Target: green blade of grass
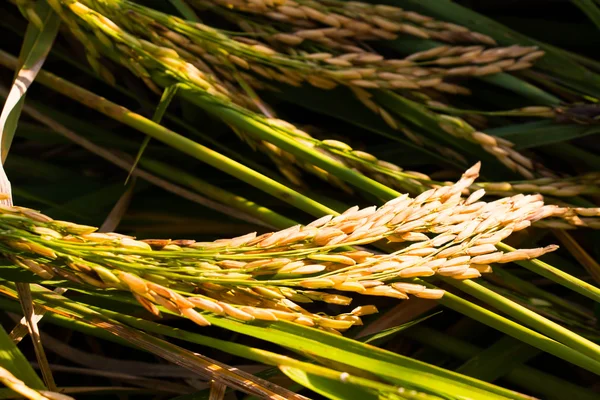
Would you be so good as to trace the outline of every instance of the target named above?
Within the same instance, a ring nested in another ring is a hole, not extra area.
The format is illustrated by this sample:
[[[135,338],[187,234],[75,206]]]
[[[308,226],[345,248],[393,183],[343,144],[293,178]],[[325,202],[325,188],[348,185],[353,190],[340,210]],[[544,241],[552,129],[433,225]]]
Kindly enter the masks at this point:
[[[600,28],[600,9],[594,1],[590,0],[571,0],[571,2],[581,10],[596,26],[596,27]]]
[[[593,318],[592,313],[582,306],[566,299],[551,292],[543,289],[532,283],[518,277],[514,274],[505,269],[495,265],[494,270],[494,275],[499,277],[502,283],[503,284],[520,292],[526,293],[528,296],[546,300],[554,305],[559,306],[585,319],[589,319]]]
[[[573,398],[585,400],[596,400],[597,394],[585,389],[559,377],[554,376],[525,365],[515,365],[512,370],[505,375],[504,379],[523,388],[527,388],[532,393],[540,396],[545,399],[554,400],[563,400],[566,398]],[[415,340],[429,347],[437,349],[443,353],[448,354],[460,360],[468,360],[484,350],[468,342],[463,341],[445,333],[423,326],[415,326],[405,332],[405,336]]]
[[[146,158],[141,161],[141,165],[145,168],[157,174],[167,177],[172,181],[192,189],[215,200],[234,207],[251,215],[278,229],[282,229],[298,224],[296,222],[263,206],[211,184],[185,171],[153,159]]]
[[[409,385],[413,378],[418,380],[416,373],[424,379],[432,379],[429,374],[435,372],[428,369],[426,365],[414,364],[412,360],[359,342],[312,329],[285,322],[244,324],[232,320],[204,315],[214,325],[275,343],[295,350],[305,354],[314,354],[354,366],[359,365],[365,369],[401,385]],[[448,293],[440,301],[440,303],[479,320],[484,323],[567,360],[585,368],[600,371],[600,363],[546,337],[473,304],[455,295]],[[125,302],[129,304],[135,304],[134,300],[121,295],[111,295],[111,299]],[[299,342],[294,334],[303,336],[306,341]],[[94,292],[94,296],[104,297],[104,293]],[[362,357],[352,363],[353,352],[355,357]],[[115,315],[115,319],[126,318]],[[395,364],[392,368],[389,363]],[[460,382],[459,377],[454,377]],[[139,321],[135,323],[146,323]]]
[[[252,349],[238,343],[229,342],[180,329],[176,329],[138,318],[129,316],[122,312],[110,312],[106,309],[97,309],[123,322],[143,330],[189,342],[216,348],[232,354],[258,362],[274,365],[293,365],[285,359],[293,360],[288,357],[258,349]],[[596,400],[596,395],[587,390],[554,376],[539,371],[527,366],[517,366],[505,376],[509,381],[549,399],[556,400],[563,400],[567,394],[575,398],[585,400]],[[447,335],[422,326],[416,326],[404,332],[404,335],[427,344],[462,360],[467,360],[482,351],[475,346]],[[50,312],[45,318],[48,322],[125,346],[131,346],[128,342],[110,334],[104,330],[60,314]],[[17,302],[0,298],[0,309],[18,312],[19,306]],[[268,358],[271,353],[273,358]]]
[[[170,2],[184,18],[191,21],[200,22],[200,20],[198,16],[195,12],[193,8],[188,5],[184,0],[169,0]]]
[[[32,22],[28,24],[19,59],[19,64],[15,74],[15,78],[9,94],[0,115],[0,134],[1,162],[4,163],[8,154],[15,132],[27,89],[31,85],[42,66],[52,46],[60,25],[60,18],[45,1],[40,0],[35,2],[35,6],[27,11],[36,14],[39,26]]]
[[[569,274],[540,260],[537,259],[533,260],[525,260],[515,262],[519,265],[535,273],[560,284],[572,290],[597,302],[600,302],[600,289]],[[501,243],[496,246],[504,251],[514,251],[517,249],[505,244]]]
[[[434,138],[457,151],[462,155],[469,157],[472,163],[482,161],[486,168],[486,174],[494,179],[502,177],[506,178],[507,175],[517,177],[515,173],[509,170],[503,165],[492,155],[482,150],[481,146],[475,144],[463,139],[457,138],[442,130],[440,126],[441,121],[439,116],[431,112],[423,106],[417,103],[402,97],[392,92],[378,92],[374,97],[391,111],[404,118],[408,119],[414,124],[429,132]]]
[[[337,400],[376,400],[380,398],[376,392],[368,390],[363,386],[346,384],[341,381],[312,374],[297,368],[286,366],[280,366],[280,370],[287,376],[294,381],[330,399]]]
[[[189,101],[197,105],[218,118],[252,135],[261,140],[267,141],[286,151],[307,161],[333,174],[344,181],[353,185],[380,198],[389,198],[393,191],[386,186],[346,167],[342,164],[305,145],[300,143],[293,138],[277,131],[256,118],[241,113],[233,109],[211,101],[199,95],[195,90],[187,89],[182,89],[181,94]]]
[[[260,217],[271,218],[279,220],[270,210],[257,206],[255,207],[245,199],[234,196],[230,198],[226,196],[217,196],[217,200],[227,199],[237,207],[244,214],[237,212],[233,209],[211,200],[204,198],[166,181],[143,170],[133,170],[134,175],[142,178],[164,189],[187,199],[245,221],[255,224],[261,225],[262,218],[257,220],[246,215],[246,211],[252,211]],[[91,152],[126,170],[132,171],[130,162],[119,157],[108,150],[94,144],[86,139],[79,136],[62,125],[49,118],[35,109],[31,106],[25,104],[24,109],[25,113],[44,124],[50,127],[57,133],[66,137],[70,140]],[[185,177],[179,175],[177,170],[167,169],[166,174],[175,177],[175,181],[181,180]],[[220,191],[214,192],[208,191],[208,194],[213,197]],[[94,200],[95,205],[99,203],[97,196]]]
[[[25,357],[13,342],[2,326],[0,324],[0,365],[8,370],[16,377],[24,382],[33,389],[42,390],[46,389],[42,381],[33,369]]]
[[[376,345],[378,346],[382,343],[388,341],[401,332],[434,316],[442,312],[440,311],[403,324],[383,330],[379,332],[360,337],[359,341],[369,344]]]
[[[540,353],[539,350],[528,345],[509,336],[505,336],[496,342],[491,346],[482,351],[462,364],[456,371],[486,381],[492,382],[503,377],[517,366],[526,362]]]
[[[496,136],[502,137],[514,143],[517,149],[525,149],[554,144],[560,144],[566,141],[600,133],[600,128],[596,126],[590,126],[570,124],[557,124],[552,121],[537,121],[534,122],[504,126],[487,130],[486,133]]]
[[[351,93],[347,88],[339,88],[331,90],[318,90],[314,88],[302,86],[297,88],[290,86],[276,93],[277,99],[282,99],[293,104],[349,123],[368,131],[397,142],[399,146],[406,148],[425,159],[430,159],[448,166],[463,167],[454,161],[448,159],[433,151],[424,148],[399,136],[399,132],[392,129],[380,117],[364,107]]]
[[[549,155],[565,160],[569,160],[574,163],[577,164],[581,163],[589,167],[593,170],[600,170],[600,156],[594,152],[585,150],[569,143],[561,143],[559,144],[552,144],[539,149],[540,151]]]
[[[158,105],[152,117],[152,121],[160,124],[161,121],[167,109],[174,97],[179,87],[177,84],[166,87],[162,95]],[[143,154],[151,139],[151,136],[146,136],[139,149],[132,166],[129,172],[125,182],[127,183],[142,157]]]

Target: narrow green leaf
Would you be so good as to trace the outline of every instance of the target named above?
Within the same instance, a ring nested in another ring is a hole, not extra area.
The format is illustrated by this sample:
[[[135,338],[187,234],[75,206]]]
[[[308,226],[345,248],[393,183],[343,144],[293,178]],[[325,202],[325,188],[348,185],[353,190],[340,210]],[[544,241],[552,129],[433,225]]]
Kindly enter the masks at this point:
[[[600,28],[600,9],[597,4],[596,4],[591,0],[571,0],[571,2],[587,15],[587,16],[596,26],[596,27]]]
[[[162,176],[168,177],[171,182],[177,183],[190,188],[213,199],[256,217],[270,225],[278,229],[283,229],[297,224],[298,223],[268,208],[259,205],[250,200],[211,184],[190,173],[167,164],[153,159],[143,158],[140,163],[143,167],[152,172]]]
[[[380,345],[382,341],[387,341],[400,332],[424,321],[432,317],[441,313],[442,311],[437,312],[420,318],[398,326],[386,329],[376,333],[359,338],[359,341],[370,344],[376,345]]]
[[[300,369],[281,365],[280,369],[284,374],[296,382],[330,399],[337,400],[376,400],[380,398],[375,392],[363,388],[357,385],[349,385],[342,382],[308,373]]]
[[[188,20],[197,22],[201,22],[200,19],[194,10],[183,0],[169,0],[171,3],[184,18]]]
[[[457,281],[444,278],[444,281],[481,300],[485,301],[492,306],[553,339],[558,341],[587,356],[597,361],[600,361],[600,346],[567,329],[520,305],[471,280]]]
[[[152,121],[160,124],[165,113],[178,90],[179,86],[177,83],[173,85],[169,86],[164,90],[158,105],[152,117]],[[125,184],[129,181],[132,173],[136,168],[143,154],[151,139],[151,136],[146,136],[143,141],[140,147],[126,179]]]
[[[45,390],[45,385],[33,369],[25,357],[13,342],[2,326],[0,324],[0,365],[10,371],[13,375],[27,384],[31,388],[39,390]]]
[[[551,121],[536,121],[527,123],[511,125],[489,129],[485,132],[492,135],[502,137],[514,143],[517,149],[525,149],[565,142],[566,141],[580,138],[600,133],[600,127],[596,126],[591,126],[571,124],[561,124]]]
[[[554,157],[576,164],[580,163],[586,165],[592,169],[590,170],[596,171],[600,170],[600,156],[597,154],[580,148],[574,145],[567,143],[561,143],[559,144],[555,144],[544,146],[540,150]]]
[[[1,163],[5,162],[15,132],[27,89],[31,85],[42,66],[52,46],[60,25],[60,19],[46,1],[38,0],[33,8],[28,11],[36,14],[43,25],[38,27],[33,22],[29,23],[21,51],[19,64],[12,87],[0,115],[0,131]]]
[[[579,279],[569,274],[538,259],[534,259],[532,260],[526,260],[516,261],[517,264],[529,270],[560,284],[597,302],[600,302],[600,288]],[[496,246],[505,251],[514,251],[517,249],[502,243],[501,243]]]
[[[509,336],[505,336],[495,343],[467,361],[455,371],[461,373],[486,381],[492,382],[504,376],[517,366],[526,362],[540,353],[541,351]]]

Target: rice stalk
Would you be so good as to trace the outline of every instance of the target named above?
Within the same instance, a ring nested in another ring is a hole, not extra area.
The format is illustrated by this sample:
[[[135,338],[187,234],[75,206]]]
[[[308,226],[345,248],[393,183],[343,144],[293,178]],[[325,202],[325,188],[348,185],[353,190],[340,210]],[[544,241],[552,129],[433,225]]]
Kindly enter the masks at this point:
[[[224,34],[206,26],[181,20],[125,1],[115,0],[109,2],[86,1],[89,5],[101,10],[102,14],[96,14],[81,3],[76,2],[69,5],[71,10],[91,26],[95,35],[110,48],[102,50],[112,53],[118,49],[121,55],[115,57],[142,79],[155,91],[160,92],[147,68],[156,68],[157,64],[170,72],[170,77],[188,82],[221,101],[229,101],[253,109],[256,102],[232,88],[238,82],[237,75],[250,85],[262,90],[266,86],[251,73],[257,74],[262,78],[295,86],[306,82],[323,89],[331,89],[339,84],[350,86],[365,105],[377,113],[393,128],[398,129],[399,124],[388,111],[370,99],[371,95],[364,89],[396,90],[432,88],[459,93],[457,85],[442,82],[439,77],[411,67],[398,68],[398,62],[404,65],[411,65],[411,60],[385,60],[379,55],[361,55],[357,58],[350,57],[341,64],[322,57],[326,53],[317,53],[318,57],[292,57],[279,53],[259,43],[249,44],[233,40]],[[527,178],[533,178],[534,162],[514,150],[512,144],[503,139],[492,137],[476,130],[456,117],[438,115],[438,128],[452,135],[478,144],[512,170],[521,173]],[[285,163],[286,155],[266,144],[262,143],[260,148],[281,159],[278,165]],[[132,32],[149,40],[139,40],[106,18],[103,14],[110,16]],[[382,61],[388,63],[395,72],[389,72],[372,63]],[[293,182],[299,183],[298,174],[293,171],[283,170],[284,174],[291,178]],[[203,67],[210,63],[217,73],[224,78],[223,85],[212,73],[212,69]],[[405,129],[400,129],[418,143],[423,143]],[[107,36],[120,41],[114,49]],[[334,177],[328,176],[329,181],[343,187]],[[85,42],[87,47],[92,41],[88,38]],[[71,20],[63,11],[62,17]]]
[[[0,217],[0,252],[18,265],[47,279],[57,276],[80,284],[130,291],[147,310],[158,315],[160,306],[184,316],[202,326],[209,323],[196,309],[245,321],[283,319],[328,330],[341,331],[361,322],[359,316],[376,311],[373,307],[362,307],[335,317],[313,314],[297,304],[318,301],[348,306],[352,299],[344,295],[329,293],[325,289],[405,299],[411,295],[424,298],[440,298],[444,291],[412,283],[406,279],[437,275],[460,280],[474,278],[491,271],[490,264],[532,259],[554,250],[557,246],[519,250],[508,253],[497,250],[496,245],[515,231],[524,229],[539,219],[549,217],[560,208],[544,204],[538,195],[516,196],[487,203],[479,200],[484,193],[480,191],[464,199],[461,191],[473,184],[479,169],[477,165],[467,171],[455,185],[432,189],[414,198],[404,195],[381,206],[361,209],[354,207],[337,216],[329,215],[304,226],[299,225],[258,236],[254,233],[231,239],[222,239],[212,242],[196,242],[192,240],[139,240],[115,233],[95,233],[96,228],[52,219],[36,211],[21,207],[2,207]],[[383,239],[398,244],[400,249],[388,254],[377,254],[364,250],[348,250],[348,246],[369,244]]]

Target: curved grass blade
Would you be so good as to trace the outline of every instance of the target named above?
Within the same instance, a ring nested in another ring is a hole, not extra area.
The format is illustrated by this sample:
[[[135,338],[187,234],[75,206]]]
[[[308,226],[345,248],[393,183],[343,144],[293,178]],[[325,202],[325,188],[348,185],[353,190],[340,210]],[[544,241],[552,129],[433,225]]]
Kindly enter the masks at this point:
[[[484,301],[499,310],[546,335],[597,361],[600,361],[600,346],[567,329],[512,301],[500,295],[493,291],[482,286],[471,280],[458,281],[454,280],[444,279],[444,281],[479,299]]]
[[[199,18],[195,11],[183,0],[169,0],[170,2],[184,18],[191,21],[200,22]]]
[[[443,311],[439,311],[434,313],[398,326],[386,329],[376,333],[360,337],[359,341],[369,344],[378,345],[385,341],[387,341],[394,337],[397,334],[434,316],[439,314]]]
[[[275,97],[318,113],[339,119],[394,141],[422,157],[450,166],[464,168],[458,163],[403,138],[397,132],[393,130],[380,118],[360,104],[346,88],[338,88],[330,90],[319,90],[305,86],[297,87],[290,86],[276,93]]]
[[[262,363],[277,365],[276,359],[282,365],[294,365],[291,358],[259,349],[253,349],[243,345],[200,335],[180,329],[174,330],[170,327],[127,315],[122,312],[113,312],[106,309],[93,308],[115,319],[142,330],[179,339],[189,342],[216,348],[235,355]],[[529,366],[518,365],[505,376],[507,380],[534,393],[537,393],[550,400],[562,400],[568,396],[584,400],[596,400],[596,395],[585,389],[554,376],[539,371]],[[404,335],[465,361],[479,353],[482,349],[453,337],[420,325],[407,330]],[[131,345],[100,328],[73,319],[58,313],[54,310],[49,310],[54,312],[47,313],[46,320],[50,323],[123,345],[131,347]],[[19,306],[17,302],[0,298],[0,309],[12,311],[19,311]],[[274,357],[270,362],[269,353]]]
[[[0,365],[8,370],[32,389],[41,390],[45,389],[44,383],[42,381],[32,368],[28,361],[14,343],[1,325],[0,326]]]
[[[35,3],[35,7],[30,8],[27,12],[36,14],[39,26],[32,22],[29,23],[21,51],[20,60],[11,89],[0,115],[0,133],[1,163],[5,162],[15,132],[27,89],[31,85],[42,66],[52,46],[60,25],[60,18],[45,1],[41,0]]]
[[[222,204],[203,197],[182,188],[143,170],[138,169],[133,171],[134,176],[138,176],[166,190],[192,201],[253,224],[263,225],[262,219],[258,219],[245,215],[246,210],[241,206],[248,205],[251,210],[255,210],[251,203],[249,206],[242,198],[237,207],[241,212],[237,211]],[[53,129],[57,133],[65,137],[89,151],[126,170],[131,170],[131,163],[106,149],[96,145],[90,141],[81,137],[72,131],[36,110],[32,106],[24,105],[24,111],[30,116]],[[258,211],[268,215],[270,210],[259,207]]]
[[[600,128],[596,126],[590,126],[570,124],[557,124],[552,121],[537,121],[528,123],[518,124],[489,129],[485,132],[492,135],[502,137],[514,143],[517,149],[525,149],[554,144],[558,144],[566,141],[600,133]]]
[[[152,122],[160,123],[167,109],[174,97],[177,92],[179,85],[175,84],[170,86],[169,86],[164,90],[158,105],[152,117]],[[137,166],[143,154],[151,139],[151,136],[146,136],[143,141],[139,149],[132,166],[129,172],[125,182],[126,184],[130,178],[132,173]]]
[[[343,374],[336,380],[312,374],[297,368],[286,366],[280,366],[279,368],[283,373],[294,381],[332,400],[376,400],[380,398],[376,393],[358,385],[352,385],[343,383],[342,378]]]
[[[600,9],[598,5],[594,1],[590,0],[571,0],[571,2],[581,10],[596,26],[596,27],[600,28]]]
[[[516,261],[517,264],[535,273],[560,284],[572,290],[597,302],[600,302],[600,289],[569,274],[538,259],[530,260]],[[497,246],[504,251],[515,251],[515,248],[505,244],[501,243]]]

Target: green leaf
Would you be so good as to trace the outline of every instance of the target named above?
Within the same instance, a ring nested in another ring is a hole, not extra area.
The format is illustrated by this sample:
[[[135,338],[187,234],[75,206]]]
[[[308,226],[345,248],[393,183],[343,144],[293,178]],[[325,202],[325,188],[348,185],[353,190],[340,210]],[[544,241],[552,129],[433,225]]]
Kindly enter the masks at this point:
[[[526,362],[540,353],[539,350],[509,336],[504,337],[464,363],[456,371],[485,381],[492,382],[504,376],[517,366]]]
[[[191,21],[200,22],[200,20],[198,16],[195,12],[192,7],[191,7],[183,0],[169,0],[171,3],[184,18]]]
[[[162,95],[158,105],[153,115],[152,120],[157,123],[160,123],[167,109],[174,97],[180,85],[176,84],[167,87],[164,91]],[[132,173],[136,168],[143,154],[151,139],[151,136],[146,136],[139,149],[135,159],[132,166],[126,179],[126,184],[130,178]]]
[[[33,389],[44,390],[45,388],[44,384],[40,378],[33,369],[29,362],[14,343],[1,325],[0,326],[0,365],[11,372],[16,377]]]
[[[317,375],[311,374],[297,368],[285,366],[281,366],[280,369],[284,374],[296,382],[330,399],[337,400],[376,400],[380,398],[375,392],[368,390],[356,385],[349,385],[333,379],[321,377]]]
[[[24,100],[26,91],[33,82],[44,62],[52,46],[60,25],[60,18],[45,1],[39,0],[29,12],[37,15],[43,26],[38,26],[33,22],[29,23],[20,54],[20,61],[14,81],[0,117],[0,136],[1,158],[2,164],[6,160],[17,126]]]
[[[398,326],[386,329],[376,333],[362,337],[359,340],[362,342],[375,345],[378,345],[385,340],[387,341],[400,332],[424,321],[432,317],[441,313],[442,311],[437,312],[420,318]]]
[[[528,123],[505,126],[497,128],[489,129],[485,132],[492,135],[502,137],[514,143],[517,149],[526,149],[563,142],[600,133],[600,127],[596,126],[591,126],[571,124],[561,124],[551,121],[538,121]]]
[[[596,27],[600,28],[600,8],[591,0],[571,0],[571,2],[587,15],[587,16],[596,26]]]

